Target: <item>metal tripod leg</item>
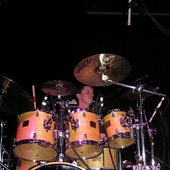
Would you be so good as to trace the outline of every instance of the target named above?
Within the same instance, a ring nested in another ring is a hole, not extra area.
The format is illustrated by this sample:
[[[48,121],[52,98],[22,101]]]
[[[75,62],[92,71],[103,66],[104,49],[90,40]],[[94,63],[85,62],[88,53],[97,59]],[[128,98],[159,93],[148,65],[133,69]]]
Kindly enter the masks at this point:
[[[122,163],[121,154],[121,150],[118,150],[118,170],[122,170]]]
[[[10,169],[5,166],[5,164],[4,166],[2,162],[0,162],[0,166],[1,170],[3,170],[1,167],[1,166],[7,170],[8,170]]]
[[[0,122],[0,128],[1,126],[0,135],[0,166],[1,170],[5,169],[4,168],[8,170],[10,170],[3,164],[3,160],[4,155],[3,151],[4,153],[3,149],[4,151],[3,142],[3,128],[5,124],[5,122],[1,121]],[[3,168],[4,169],[1,168],[2,166]]]

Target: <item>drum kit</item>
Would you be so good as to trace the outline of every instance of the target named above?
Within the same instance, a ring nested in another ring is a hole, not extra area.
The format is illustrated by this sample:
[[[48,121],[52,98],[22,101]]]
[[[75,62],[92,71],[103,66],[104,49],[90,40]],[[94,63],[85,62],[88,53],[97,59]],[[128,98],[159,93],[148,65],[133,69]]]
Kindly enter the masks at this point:
[[[144,131],[147,124],[144,120],[143,115],[143,106],[141,101],[143,100],[143,93],[147,94],[153,94],[165,97],[167,96],[154,89],[146,89],[142,86],[137,87],[119,83],[126,78],[131,71],[131,67],[128,61],[124,58],[118,55],[112,54],[97,54],[84,59],[78,64],[74,70],[74,74],[77,80],[85,84],[92,86],[108,86],[114,84],[128,88],[135,92],[135,96],[139,96],[140,101],[138,121],[133,111],[126,112],[119,109],[113,109],[105,116],[83,110],[75,109],[78,103],[68,100],[67,97],[75,94],[78,88],[73,84],[69,82],[60,80],[54,80],[46,82],[42,85],[42,90],[45,94],[44,100],[42,101],[41,108],[37,110],[35,98],[36,100],[34,88],[33,91],[33,101],[31,98],[23,89],[11,80],[3,76],[1,78],[1,94],[0,107],[3,111],[12,113],[16,112],[20,113],[18,116],[18,125],[15,138],[13,142],[13,152],[16,158],[18,159],[17,164],[13,169],[20,170],[69,169],[78,170],[92,169],[96,170],[100,169],[121,170],[122,168],[122,164],[120,150],[135,144],[137,149],[136,158],[136,165],[131,169],[147,169],[148,166],[146,161],[145,148],[145,140]],[[154,160],[154,155],[152,154],[151,166],[153,170],[160,169],[160,165]],[[1,160],[0,168],[9,169],[9,168],[3,164],[2,158]],[[125,97],[129,95],[129,90]],[[17,107],[19,105],[23,107]]]

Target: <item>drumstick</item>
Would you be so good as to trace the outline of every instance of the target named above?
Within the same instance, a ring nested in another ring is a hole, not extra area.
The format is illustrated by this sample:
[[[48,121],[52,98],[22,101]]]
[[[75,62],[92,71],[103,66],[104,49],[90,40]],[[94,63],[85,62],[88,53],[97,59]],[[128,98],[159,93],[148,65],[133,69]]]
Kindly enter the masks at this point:
[[[36,111],[37,106],[36,108],[36,100],[35,91],[35,87],[36,86],[32,85],[32,90],[33,98],[34,108]]]

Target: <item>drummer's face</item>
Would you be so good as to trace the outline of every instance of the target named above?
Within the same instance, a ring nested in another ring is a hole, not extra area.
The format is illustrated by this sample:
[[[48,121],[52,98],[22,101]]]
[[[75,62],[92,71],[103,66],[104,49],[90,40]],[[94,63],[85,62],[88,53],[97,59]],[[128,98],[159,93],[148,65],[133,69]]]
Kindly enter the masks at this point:
[[[85,86],[80,93],[80,96],[82,97],[80,97],[82,101],[86,102],[87,103],[92,103],[93,102],[94,92],[93,88],[89,86]]]

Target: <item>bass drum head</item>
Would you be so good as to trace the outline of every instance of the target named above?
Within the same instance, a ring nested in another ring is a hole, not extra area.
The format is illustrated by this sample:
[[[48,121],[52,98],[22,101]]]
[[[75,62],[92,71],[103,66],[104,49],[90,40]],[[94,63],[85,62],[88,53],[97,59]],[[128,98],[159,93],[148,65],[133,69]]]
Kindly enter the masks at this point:
[[[85,170],[85,169],[76,165],[70,163],[64,162],[48,162],[50,163],[46,163],[41,165],[35,166],[29,169],[30,170]]]

